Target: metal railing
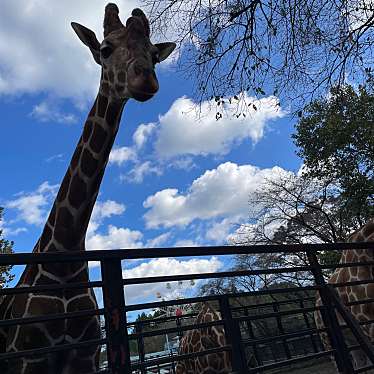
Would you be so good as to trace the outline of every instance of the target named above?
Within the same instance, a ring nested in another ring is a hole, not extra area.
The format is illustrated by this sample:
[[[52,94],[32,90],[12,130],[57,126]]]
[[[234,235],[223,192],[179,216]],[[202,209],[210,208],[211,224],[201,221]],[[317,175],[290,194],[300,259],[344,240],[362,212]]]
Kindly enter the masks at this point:
[[[280,245],[195,247],[103,250],[65,253],[24,253],[0,255],[0,265],[14,265],[100,261],[102,280],[84,283],[47,284],[30,287],[0,289],[0,296],[79,288],[101,288],[103,293],[103,308],[92,310],[37,316],[0,321],[0,327],[4,327],[94,315],[104,316],[106,333],[99,339],[17,352],[0,353],[0,363],[24,356],[35,356],[93,345],[105,345],[108,353],[108,368],[98,372],[103,373],[161,372],[164,368],[173,374],[176,361],[208,353],[230,351],[232,356],[232,370],[236,373],[260,373],[305,361],[333,355],[340,372],[345,374],[365,372],[374,366],[374,355],[371,343],[359,326],[370,324],[374,321],[356,322],[334,291],[334,287],[374,283],[373,279],[329,285],[325,282],[322,271],[326,269],[357,266],[357,263],[345,264],[322,265],[318,263],[317,252],[350,249],[374,249],[374,243],[340,243],[334,244]],[[183,299],[134,304],[126,303],[124,286],[165,282],[205,279],[255,276],[299,272],[311,272],[316,283],[298,287],[264,289],[220,295],[200,296]],[[287,254],[304,253],[309,261],[307,265],[292,267],[231,271],[122,279],[122,261],[174,257],[228,256],[242,254],[249,255],[262,253],[282,253]],[[179,355],[175,352],[169,352],[164,357],[147,358],[144,347],[144,340],[153,336],[167,334],[176,334],[180,336],[188,330],[201,328],[216,324],[224,326],[227,346],[217,347],[201,352]],[[203,324],[183,324],[185,317],[174,317],[175,327],[152,329],[144,328],[147,324],[162,325],[162,319],[151,320],[138,324],[127,322],[128,313],[149,309],[200,302],[213,301],[221,313],[222,320]],[[259,304],[240,306],[237,301],[260,296],[289,294],[305,292],[304,297]],[[371,359],[372,365],[354,370],[349,352],[359,348]],[[257,336],[255,322],[267,320],[272,320],[277,334],[270,336]],[[304,321],[306,327],[295,331],[287,331],[284,319],[292,316]],[[314,325],[312,315],[315,310],[320,310],[326,327],[318,330]],[[324,351],[317,336],[322,332],[328,333],[332,350]],[[282,347],[282,354],[269,360],[270,353],[264,358],[261,352],[269,351],[272,347]],[[356,345],[348,346],[342,330],[351,330],[357,341]],[[295,341],[309,342],[304,354],[294,354]],[[138,353],[136,361],[130,357],[130,341],[136,341]],[[314,293],[318,290],[324,305],[316,307],[314,301]],[[354,304],[374,303],[374,298],[349,303]],[[337,309],[345,322],[345,326],[340,325],[336,315]],[[272,308],[267,313],[256,313],[256,308]],[[374,261],[361,262],[359,266],[374,266]],[[288,303],[288,309],[282,310],[282,305]],[[292,303],[298,307],[291,309]]]

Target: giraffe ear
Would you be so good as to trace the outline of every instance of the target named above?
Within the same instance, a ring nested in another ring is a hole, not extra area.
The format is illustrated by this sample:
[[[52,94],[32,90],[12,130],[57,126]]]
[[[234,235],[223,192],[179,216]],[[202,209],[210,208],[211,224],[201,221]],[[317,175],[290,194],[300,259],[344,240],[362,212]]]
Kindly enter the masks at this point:
[[[71,25],[73,29],[76,33],[81,41],[90,49],[95,61],[100,65],[101,65],[100,56],[100,44],[96,37],[95,33],[89,29],[82,25],[74,22],[72,22]]]
[[[164,42],[166,43],[161,43],[155,44],[155,47],[157,47],[159,52],[159,62],[163,61],[164,60],[172,53],[176,46],[176,44],[172,42]]]

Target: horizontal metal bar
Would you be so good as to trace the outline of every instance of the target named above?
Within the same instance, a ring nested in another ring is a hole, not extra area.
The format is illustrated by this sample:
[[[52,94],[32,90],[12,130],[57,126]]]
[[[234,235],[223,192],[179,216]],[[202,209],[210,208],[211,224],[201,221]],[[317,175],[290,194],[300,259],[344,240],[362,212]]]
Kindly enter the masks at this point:
[[[296,363],[305,361],[322,357],[330,355],[335,351],[332,350],[327,350],[329,351],[324,351],[312,354],[306,355],[301,357],[293,358],[286,360],[260,366],[253,368],[248,369],[248,373],[256,373],[268,370],[290,365]]]
[[[297,332],[278,335],[267,337],[266,338],[250,339],[243,340],[243,344],[247,346],[251,345],[255,345],[267,343],[276,341],[280,340],[284,340],[291,339],[297,337],[308,337],[312,335],[316,335],[327,330],[327,328],[323,328],[319,329],[313,328],[315,329],[307,329],[300,331]]]
[[[239,277],[255,275],[271,274],[288,273],[292,273],[311,270],[311,266],[301,266],[303,267],[284,268],[262,269],[250,270],[232,271],[209,273],[201,273],[189,274],[166,276],[160,276],[136,278],[124,279],[123,284],[127,286],[131,285],[153,283],[169,282],[186,280],[205,279],[218,278]]]
[[[208,296],[203,296],[199,297],[189,298],[174,300],[153,302],[127,305],[126,308],[126,312],[135,311],[146,309],[151,309],[161,307],[171,306],[176,305],[180,305],[196,303],[207,301],[211,301],[218,300],[222,295],[210,295]],[[318,290],[322,286],[314,285],[312,286],[305,286],[286,288],[278,288],[245,292],[235,293],[231,293],[225,294],[230,298],[237,298],[251,296],[256,296],[274,294],[279,294],[297,292]]]
[[[369,266],[374,266],[374,261],[362,261],[358,262],[343,263],[329,264],[320,264],[320,267],[323,269],[330,269],[341,268],[350,267]]]
[[[0,360],[8,360],[28,356],[36,356],[45,355],[50,353],[75,349],[87,346],[96,345],[102,345],[107,343],[107,339],[94,339],[76,343],[72,343],[66,344],[50,347],[34,349],[26,350],[16,352],[0,353]]]
[[[50,321],[64,319],[68,319],[80,317],[99,315],[104,315],[104,309],[103,309],[89,310],[85,310],[81,311],[53,314],[44,315],[32,317],[19,318],[15,318],[6,320],[0,320],[0,327],[12,326],[29,324],[34,323]]]
[[[18,265],[42,263],[61,262],[90,261],[101,261],[107,259],[120,259],[118,260],[133,259],[162,258],[169,257],[185,257],[194,256],[198,257],[220,255],[252,254],[271,253],[296,253],[310,251],[330,251],[352,249],[369,249],[374,248],[374,243],[370,242],[356,242],[354,243],[335,243],[279,245],[262,245],[240,246],[221,246],[199,247],[156,248],[123,249],[78,251],[63,252],[39,253],[26,253],[4,254],[0,254],[0,265]]]
[[[339,287],[352,286],[366,284],[370,284],[374,283],[374,280],[361,280],[357,281],[346,282],[334,283],[330,283],[328,284],[335,288]]]
[[[165,358],[152,359],[147,361],[143,363],[136,363],[131,365],[131,370],[137,370],[160,364],[170,363],[178,361],[181,361],[200,356],[208,355],[209,354],[222,352],[231,350],[231,346],[227,345],[216,348],[213,348],[198,352],[191,353],[179,355],[165,357]]]
[[[36,293],[45,291],[58,290],[70,289],[87,288],[98,288],[103,286],[103,281],[93,281],[91,282],[87,282],[56,284],[50,284],[27,287],[23,287],[5,288],[0,289],[0,295],[11,295],[29,293]]]
[[[270,313],[266,313],[258,315],[242,316],[232,318],[236,321],[242,322],[245,321],[261,319],[273,318],[279,316],[283,316],[297,314],[301,314],[309,312],[313,312],[317,310],[322,310],[328,308],[325,306],[316,306],[312,307],[300,308],[291,310],[274,312]]]
[[[367,366],[357,369],[354,370],[354,373],[358,373],[367,372],[369,370],[374,369],[374,364]]]
[[[157,335],[162,335],[168,333],[174,333],[180,331],[185,331],[201,329],[207,327],[216,326],[220,326],[224,325],[224,320],[217,320],[219,321],[204,322],[206,323],[196,324],[192,324],[178,327],[174,327],[149,331],[147,331],[136,333],[129,335],[129,339],[136,339],[139,337],[151,337]]]

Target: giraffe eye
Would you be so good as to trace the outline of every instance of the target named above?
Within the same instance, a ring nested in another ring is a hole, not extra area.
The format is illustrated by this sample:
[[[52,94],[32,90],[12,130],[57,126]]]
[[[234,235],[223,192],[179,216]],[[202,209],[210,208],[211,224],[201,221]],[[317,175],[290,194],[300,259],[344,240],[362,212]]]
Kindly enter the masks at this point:
[[[106,59],[106,58],[110,57],[111,53],[112,55],[113,50],[111,46],[106,45],[104,46],[100,49],[100,50],[102,57]]]

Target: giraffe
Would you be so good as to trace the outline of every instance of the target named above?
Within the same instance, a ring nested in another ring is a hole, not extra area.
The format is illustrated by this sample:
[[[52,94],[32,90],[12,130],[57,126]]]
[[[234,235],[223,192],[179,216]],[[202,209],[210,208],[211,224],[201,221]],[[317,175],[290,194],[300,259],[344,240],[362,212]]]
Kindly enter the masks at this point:
[[[227,374],[232,372],[231,357],[230,352],[225,351],[223,352],[213,353],[177,362],[176,369],[176,374]],[[227,345],[224,328],[220,325],[205,328],[189,330],[181,339],[179,347],[179,354],[184,354],[201,352],[208,349],[222,347]],[[195,323],[198,324],[209,322],[222,320],[220,315],[208,302],[204,302],[202,307],[196,318]]]
[[[363,280],[372,280],[374,277],[374,266],[357,266],[353,267],[337,268],[328,281],[330,284]],[[337,291],[344,304],[355,301],[374,298],[374,284],[363,284],[351,286],[338,287]],[[357,249],[353,250],[344,250],[339,263],[351,263],[369,261],[373,261],[373,249]],[[371,219],[364,225],[349,236],[347,242],[374,242],[374,219]],[[360,321],[365,321],[374,320],[374,303],[361,304],[347,307],[355,318]],[[367,366],[371,363],[365,354],[360,350],[355,350],[351,352],[353,363],[355,369],[361,368]],[[363,332],[372,340],[374,339],[374,324],[362,325]],[[326,350],[331,349],[330,342],[326,333],[320,333],[321,339]],[[314,315],[317,328],[324,328],[321,314],[318,310]],[[317,307],[323,305],[319,296],[318,296],[316,302]],[[341,316],[337,313],[339,324],[344,324]]]
[[[130,98],[143,102],[153,97],[157,93],[159,87],[154,68],[156,64],[166,59],[175,47],[175,43],[152,44],[150,40],[150,28],[148,20],[142,10],[135,8],[124,26],[120,20],[118,7],[110,2],[105,8],[104,25],[104,40],[100,44],[94,32],[77,23],[70,24],[78,37],[90,50],[94,59],[101,67],[101,76],[99,90],[96,99],[84,125],[83,131],[62,182],[42,233],[32,252],[62,252],[85,250],[85,237],[89,221],[118,128],[124,106]],[[21,325],[0,329],[0,352],[15,352],[43,347],[55,347],[62,344],[100,338],[99,320],[96,316]],[[19,294],[3,298],[0,307],[0,320],[76,311],[97,309],[97,302],[91,288]],[[52,353],[42,356],[31,356],[4,363],[0,369],[1,374],[75,374],[94,373],[98,368],[99,346],[89,346],[87,347]],[[71,282],[88,282],[88,263],[75,263],[59,264],[27,265],[16,287],[34,286],[46,284],[65,284]]]

